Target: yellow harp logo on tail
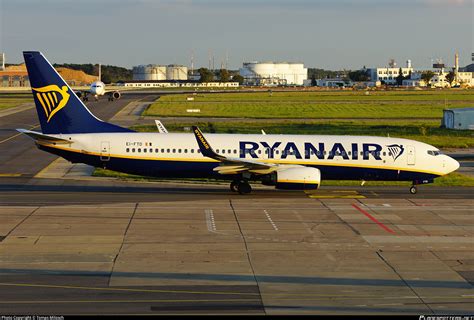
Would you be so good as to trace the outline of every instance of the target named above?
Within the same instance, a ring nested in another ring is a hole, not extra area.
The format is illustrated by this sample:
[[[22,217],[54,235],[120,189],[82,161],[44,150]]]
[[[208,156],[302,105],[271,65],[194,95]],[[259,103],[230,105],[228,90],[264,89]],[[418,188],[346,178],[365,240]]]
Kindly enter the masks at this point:
[[[49,122],[54,115],[60,110],[65,107],[69,99],[70,95],[67,91],[68,91],[68,87],[64,85],[61,89],[56,85],[49,85],[44,87],[38,88],[31,88],[36,92],[36,96],[43,108],[48,122]]]

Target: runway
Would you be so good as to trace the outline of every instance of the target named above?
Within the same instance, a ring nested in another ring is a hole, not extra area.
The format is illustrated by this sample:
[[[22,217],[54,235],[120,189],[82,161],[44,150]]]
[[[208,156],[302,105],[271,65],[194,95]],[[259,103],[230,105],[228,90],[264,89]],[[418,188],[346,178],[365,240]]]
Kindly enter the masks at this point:
[[[2,184],[0,215],[0,299],[4,313],[55,314],[282,314],[384,314],[399,313],[422,314],[472,314],[474,273],[472,264],[474,236],[473,200],[402,197],[333,198],[315,199],[301,193],[283,193],[260,190],[250,196],[238,196],[220,186],[212,188],[160,185],[136,187],[64,185],[55,190],[52,185],[34,183],[22,190]]]
[[[276,190],[256,185],[252,194],[243,196],[230,192],[227,184],[180,183],[171,181],[147,182],[84,178],[70,179],[35,178],[55,157],[37,150],[29,138],[17,135],[10,129],[35,127],[37,120],[32,109],[0,118],[0,309],[6,314],[213,314],[402,314],[474,314],[474,211],[473,188],[420,186],[418,195],[410,195],[407,187],[323,187],[314,194]],[[137,97],[130,96],[112,103],[102,102],[90,104],[91,109],[103,119],[109,119]]]

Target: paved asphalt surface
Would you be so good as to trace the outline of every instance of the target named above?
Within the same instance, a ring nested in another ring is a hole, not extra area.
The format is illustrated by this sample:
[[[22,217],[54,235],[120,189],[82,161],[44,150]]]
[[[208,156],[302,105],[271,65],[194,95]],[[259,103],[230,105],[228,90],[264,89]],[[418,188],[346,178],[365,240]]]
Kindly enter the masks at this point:
[[[420,186],[418,195],[410,195],[407,187],[323,187],[315,194],[274,190],[257,186],[252,194],[243,196],[230,192],[227,185],[207,185],[166,182],[143,183],[110,179],[38,179],[33,176],[57,158],[37,149],[29,138],[17,133],[15,128],[38,129],[36,113],[34,108],[0,118],[0,314],[331,314],[474,314],[472,297],[474,278],[472,246],[474,237],[473,188]],[[145,97],[128,94],[116,102],[89,102],[88,107],[101,119],[108,120],[130,102]]]

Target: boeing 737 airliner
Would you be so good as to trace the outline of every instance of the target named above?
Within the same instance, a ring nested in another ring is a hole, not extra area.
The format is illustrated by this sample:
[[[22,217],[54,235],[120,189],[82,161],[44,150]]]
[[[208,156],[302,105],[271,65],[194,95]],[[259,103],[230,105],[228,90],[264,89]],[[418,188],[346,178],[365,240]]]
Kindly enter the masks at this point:
[[[58,155],[74,163],[81,163],[127,173],[157,177],[212,177],[231,180],[231,190],[242,194],[251,192],[250,181],[261,181],[278,189],[316,190],[324,180],[381,180],[412,181],[411,193],[417,193],[416,185],[432,182],[434,178],[445,175],[456,170],[459,166],[458,162],[428,144],[406,139],[364,136],[240,134],[203,134],[197,127],[193,127],[193,134],[179,133],[140,133],[97,119],[86,107],[40,52],[23,52],[42,132],[17,129],[34,139],[39,149]]]

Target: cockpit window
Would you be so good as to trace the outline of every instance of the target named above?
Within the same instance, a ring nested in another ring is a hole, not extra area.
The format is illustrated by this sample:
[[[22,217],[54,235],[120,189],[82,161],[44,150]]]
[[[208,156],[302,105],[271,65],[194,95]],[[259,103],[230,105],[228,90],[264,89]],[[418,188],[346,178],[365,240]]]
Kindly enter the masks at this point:
[[[428,154],[433,156],[437,156],[441,154],[441,152],[436,150],[428,150],[427,152]]]

